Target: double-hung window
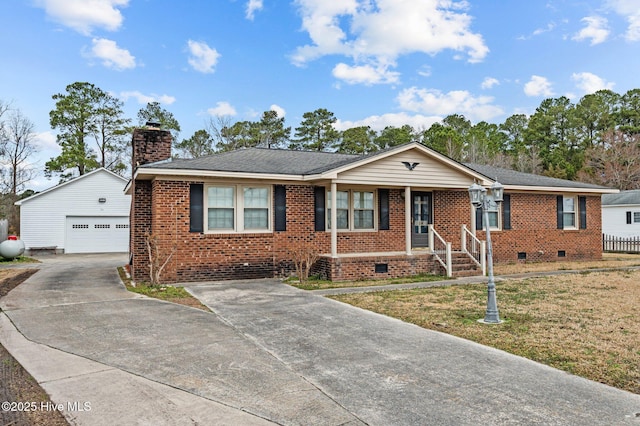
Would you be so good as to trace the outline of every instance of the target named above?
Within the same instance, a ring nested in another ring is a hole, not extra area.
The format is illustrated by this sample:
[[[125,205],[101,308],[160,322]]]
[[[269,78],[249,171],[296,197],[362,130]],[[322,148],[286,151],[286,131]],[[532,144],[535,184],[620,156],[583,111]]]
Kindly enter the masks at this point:
[[[501,208],[499,204],[494,201],[492,195],[487,195],[488,205],[487,211],[489,224],[491,230],[501,230]],[[477,208],[477,229],[486,229],[486,225],[484,222],[484,215],[481,209]]]
[[[564,196],[563,199],[563,212],[562,210],[564,229],[573,229],[577,228],[576,221],[576,202],[575,197],[568,197]]]
[[[231,186],[219,187],[217,186],[207,187],[207,219],[208,229],[219,231],[221,230],[228,231],[235,229],[235,187]]]
[[[349,191],[337,191],[336,196],[336,209],[337,225],[337,229],[349,229]],[[331,193],[329,190],[327,198],[327,229],[331,229],[331,225],[332,199]]]
[[[374,196],[373,192],[353,191],[354,229],[374,229]]]
[[[268,188],[262,187],[243,187],[244,213],[244,230],[267,230],[269,227],[269,192]]]
[[[337,228],[340,230],[375,230],[375,199],[373,191],[365,191],[349,190],[347,191],[337,191],[336,196],[337,201],[336,206]],[[331,216],[332,212],[331,205],[331,192],[327,191],[327,229],[331,229]]]
[[[206,229],[212,232],[256,232],[267,231],[271,230],[270,221],[271,191],[269,187],[237,185],[209,185],[206,194],[207,198]]]

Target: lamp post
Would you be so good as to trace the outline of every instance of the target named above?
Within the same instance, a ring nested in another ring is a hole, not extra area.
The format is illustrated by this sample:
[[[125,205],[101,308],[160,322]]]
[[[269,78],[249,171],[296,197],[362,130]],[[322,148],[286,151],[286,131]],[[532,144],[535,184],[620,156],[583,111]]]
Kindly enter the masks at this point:
[[[490,206],[490,200],[487,196],[487,190],[474,182],[468,189],[472,205],[477,208],[482,208],[483,214],[483,220],[486,230],[488,277],[487,291],[488,295],[487,302],[487,307],[484,319],[478,321],[482,323],[491,324],[498,324],[502,322],[499,317],[496,296],[496,290],[493,272],[493,254],[488,211]],[[490,188],[494,202],[499,203],[503,202],[503,197],[504,187],[496,180]]]

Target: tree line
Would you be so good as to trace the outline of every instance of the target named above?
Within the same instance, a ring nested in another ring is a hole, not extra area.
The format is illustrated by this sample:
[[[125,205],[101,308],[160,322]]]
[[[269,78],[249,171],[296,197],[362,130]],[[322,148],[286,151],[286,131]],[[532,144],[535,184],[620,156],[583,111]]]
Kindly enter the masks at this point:
[[[622,95],[606,89],[584,96],[575,105],[566,97],[544,99],[532,115],[514,114],[499,124],[482,121],[474,124],[461,114],[452,114],[428,127],[416,129],[409,125],[389,126],[377,131],[368,126],[358,126],[339,131],[335,127],[337,120],[333,112],[323,108],[304,113],[298,126],[293,129],[285,125],[285,119],[272,110],[264,111],[257,121],[234,121],[228,116],[212,117],[189,138],[179,140],[180,124],[175,117],[156,102],[151,102],[137,112],[137,125],[142,126],[148,121],[155,121],[173,133],[175,157],[193,158],[231,150],[253,147],[340,152],[352,154],[367,154],[410,142],[421,143],[458,161],[494,165],[526,172],[573,180],[577,179],[622,189],[640,189],[640,89],[632,89]],[[55,105],[50,114],[50,126],[57,131],[57,142],[61,148],[61,154],[45,163],[46,176],[59,175],[61,182],[103,166],[119,174],[129,174],[131,132],[135,125],[123,113],[123,101],[88,82],[77,82],[67,86],[64,93],[53,94]],[[4,185],[3,192],[16,194],[34,175],[27,158],[35,152],[33,142],[33,124],[18,111],[11,111],[8,105],[0,102],[0,158],[5,166],[1,170]]]
[[[610,90],[601,90],[583,97],[575,105],[566,96],[544,99],[532,115],[514,114],[498,125],[482,121],[475,124],[460,114],[452,114],[426,128],[416,129],[409,125],[399,127],[388,126],[377,132],[369,126],[359,126],[340,131],[335,130],[336,118],[332,112],[322,108],[304,114],[300,125],[292,131],[274,111],[265,111],[259,121],[241,121],[233,123],[222,117],[211,118],[207,126],[176,145],[188,157],[196,157],[217,152],[249,147],[281,148],[322,151],[333,151],[352,154],[365,154],[410,142],[419,142],[457,161],[493,165],[530,173],[609,186],[623,190],[640,188],[640,89],[632,89],[621,95]]]

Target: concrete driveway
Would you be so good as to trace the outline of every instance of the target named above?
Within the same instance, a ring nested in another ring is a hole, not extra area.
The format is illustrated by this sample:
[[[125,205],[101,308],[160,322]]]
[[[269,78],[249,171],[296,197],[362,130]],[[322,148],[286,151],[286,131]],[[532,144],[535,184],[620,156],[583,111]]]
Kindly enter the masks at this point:
[[[415,425],[540,424],[549,425],[640,424],[640,396],[588,381],[499,351],[332,301],[270,280],[189,285],[188,289],[216,313],[211,313],[133,295],[121,286],[114,268],[126,262],[126,256],[59,256],[45,259],[40,271],[0,301],[0,340],[37,379],[56,403],[91,402],[91,411],[68,410],[65,414],[77,424],[188,424]]]

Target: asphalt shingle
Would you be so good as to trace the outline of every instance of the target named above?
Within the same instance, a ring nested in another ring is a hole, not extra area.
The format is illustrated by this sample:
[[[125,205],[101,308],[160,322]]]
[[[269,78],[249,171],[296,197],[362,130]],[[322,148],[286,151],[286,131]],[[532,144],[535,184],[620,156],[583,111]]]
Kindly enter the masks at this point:
[[[364,155],[357,155],[326,152],[285,150],[281,149],[248,148],[192,159],[177,159],[144,165],[145,168],[231,172],[238,172],[262,174],[301,175],[311,175],[321,173],[368,158],[380,155],[387,150]],[[464,166],[491,179],[496,179],[504,185],[533,186],[566,188],[607,189],[602,186],[526,173],[497,167],[463,162]]]
[[[602,205],[636,205],[640,204],[640,190],[628,190],[615,194],[603,194],[602,199]]]

